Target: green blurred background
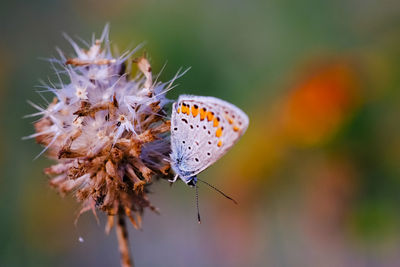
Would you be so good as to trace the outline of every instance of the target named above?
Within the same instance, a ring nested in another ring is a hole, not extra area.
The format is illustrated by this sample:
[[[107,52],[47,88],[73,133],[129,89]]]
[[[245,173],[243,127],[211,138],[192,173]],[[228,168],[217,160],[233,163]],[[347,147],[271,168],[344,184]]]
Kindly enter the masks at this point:
[[[34,111],[26,102],[27,98],[39,104],[44,101],[33,91],[39,80],[55,79],[49,64],[38,58],[56,56],[56,45],[71,55],[72,49],[62,37],[62,31],[89,41],[93,32],[100,34],[106,22],[110,22],[112,43],[121,51],[147,41],[143,51],[148,51],[155,73],[168,63],[160,78],[169,80],[181,66],[193,68],[177,82],[181,85],[169,93],[170,99],[186,93],[220,97],[236,104],[249,114],[250,126],[243,138],[226,156],[199,176],[233,196],[240,203],[237,207],[207,188],[200,188],[200,207],[204,223],[197,225],[193,190],[180,183],[170,188],[166,182],[155,183],[150,197],[154,205],[160,208],[161,216],[145,211],[142,232],[129,228],[133,254],[137,266],[400,266],[400,260],[400,25],[400,1],[350,0],[326,1],[251,0],[155,1],[102,0],[98,1],[3,0],[0,4],[0,116],[1,120],[0,143],[0,266],[119,266],[119,256],[114,232],[108,236],[104,234],[105,217],[98,225],[91,214],[84,214],[76,227],[73,223],[79,205],[71,197],[62,199],[48,185],[42,169],[52,163],[44,157],[32,161],[42,148],[33,141],[22,141],[21,137],[33,132],[32,121],[21,117]]]

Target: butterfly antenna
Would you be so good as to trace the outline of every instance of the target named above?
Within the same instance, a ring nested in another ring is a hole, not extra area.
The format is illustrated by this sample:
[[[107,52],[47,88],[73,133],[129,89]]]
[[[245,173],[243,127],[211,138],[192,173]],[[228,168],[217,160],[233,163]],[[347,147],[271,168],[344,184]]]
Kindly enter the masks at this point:
[[[232,198],[214,186],[205,181],[198,178],[197,179],[197,180],[207,185],[218,192],[222,195],[228,199],[229,199],[235,203],[236,204],[238,204],[237,201],[236,201]]]
[[[201,221],[199,209],[198,196],[198,187],[196,184],[195,188],[196,192],[196,202],[197,212],[198,222],[200,225]]]

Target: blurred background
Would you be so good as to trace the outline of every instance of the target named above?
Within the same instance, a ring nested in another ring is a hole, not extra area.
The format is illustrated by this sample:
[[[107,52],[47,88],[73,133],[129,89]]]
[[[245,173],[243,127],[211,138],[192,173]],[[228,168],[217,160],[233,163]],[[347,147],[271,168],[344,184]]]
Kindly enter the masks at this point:
[[[240,203],[236,206],[205,186],[200,188],[200,206],[203,222],[197,225],[194,191],[180,182],[171,187],[164,180],[154,184],[150,198],[154,205],[160,208],[161,216],[145,211],[142,231],[129,228],[132,250],[137,266],[400,266],[400,1],[351,0],[323,1],[253,0],[249,1],[207,0],[194,2],[181,0],[163,1],[94,0],[49,1],[2,0],[0,4],[0,153],[0,266],[119,266],[119,256],[115,234],[104,235],[105,218],[100,216],[100,224],[87,212],[74,227],[78,205],[72,197],[61,198],[48,185],[42,169],[52,163],[44,157],[32,160],[43,149],[32,140],[22,142],[21,137],[33,133],[32,120],[21,118],[34,111],[25,101],[44,102],[34,91],[40,80],[55,80],[51,66],[40,58],[56,56],[56,45],[71,55],[72,49],[62,35],[62,31],[89,41],[93,32],[100,34],[107,21],[111,24],[111,41],[122,51],[146,41],[143,51],[148,52],[155,73],[168,63],[160,78],[164,81],[170,79],[180,67],[191,67],[190,71],[177,82],[181,85],[167,95],[173,99],[184,93],[211,95],[225,99],[241,107],[250,116],[250,127],[240,142],[224,157],[199,176],[232,196]]]

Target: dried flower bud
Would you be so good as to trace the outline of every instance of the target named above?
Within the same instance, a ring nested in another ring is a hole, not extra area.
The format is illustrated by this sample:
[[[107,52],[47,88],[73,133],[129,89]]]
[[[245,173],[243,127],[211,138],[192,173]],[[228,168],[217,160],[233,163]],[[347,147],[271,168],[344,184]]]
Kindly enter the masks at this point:
[[[31,103],[39,112],[29,116],[42,116],[35,124],[36,133],[29,136],[45,147],[49,157],[57,161],[56,164],[45,169],[45,173],[51,177],[50,184],[63,195],[71,193],[83,204],[80,213],[98,209],[110,216],[106,228],[108,232],[114,223],[113,215],[126,215],[135,227],[140,227],[142,211],[146,208],[157,211],[150,203],[146,195],[149,185],[157,178],[169,179],[169,159],[170,147],[168,133],[170,129],[170,123],[166,117],[165,105],[169,102],[164,95],[171,87],[172,83],[179,75],[167,83],[158,82],[153,80],[150,62],[144,57],[131,61],[132,51],[115,58],[110,51],[108,36],[108,27],[106,26],[101,38],[93,41],[88,50],[84,50],[67,36],[77,56],[68,59],[60,52],[61,60],[50,60],[59,66],[57,73],[66,73],[69,83],[63,83],[61,77],[57,85],[44,85],[45,88],[55,96],[46,109]],[[141,73],[132,78],[130,74],[132,62],[136,63]]]

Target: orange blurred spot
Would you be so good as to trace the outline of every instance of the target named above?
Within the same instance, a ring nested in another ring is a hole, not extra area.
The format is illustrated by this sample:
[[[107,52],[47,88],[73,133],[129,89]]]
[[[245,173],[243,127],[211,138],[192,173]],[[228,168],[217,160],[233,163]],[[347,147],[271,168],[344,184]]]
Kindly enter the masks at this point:
[[[222,146],[222,142],[223,141],[219,140],[217,146],[220,147]]]
[[[327,63],[326,64],[313,69],[304,80],[294,87],[289,94],[284,104],[283,111],[283,124],[284,130],[290,139],[300,144],[312,145],[325,140],[335,132],[341,124],[351,113],[352,109],[357,105],[359,85],[358,76],[353,66],[347,62],[341,61]]]

